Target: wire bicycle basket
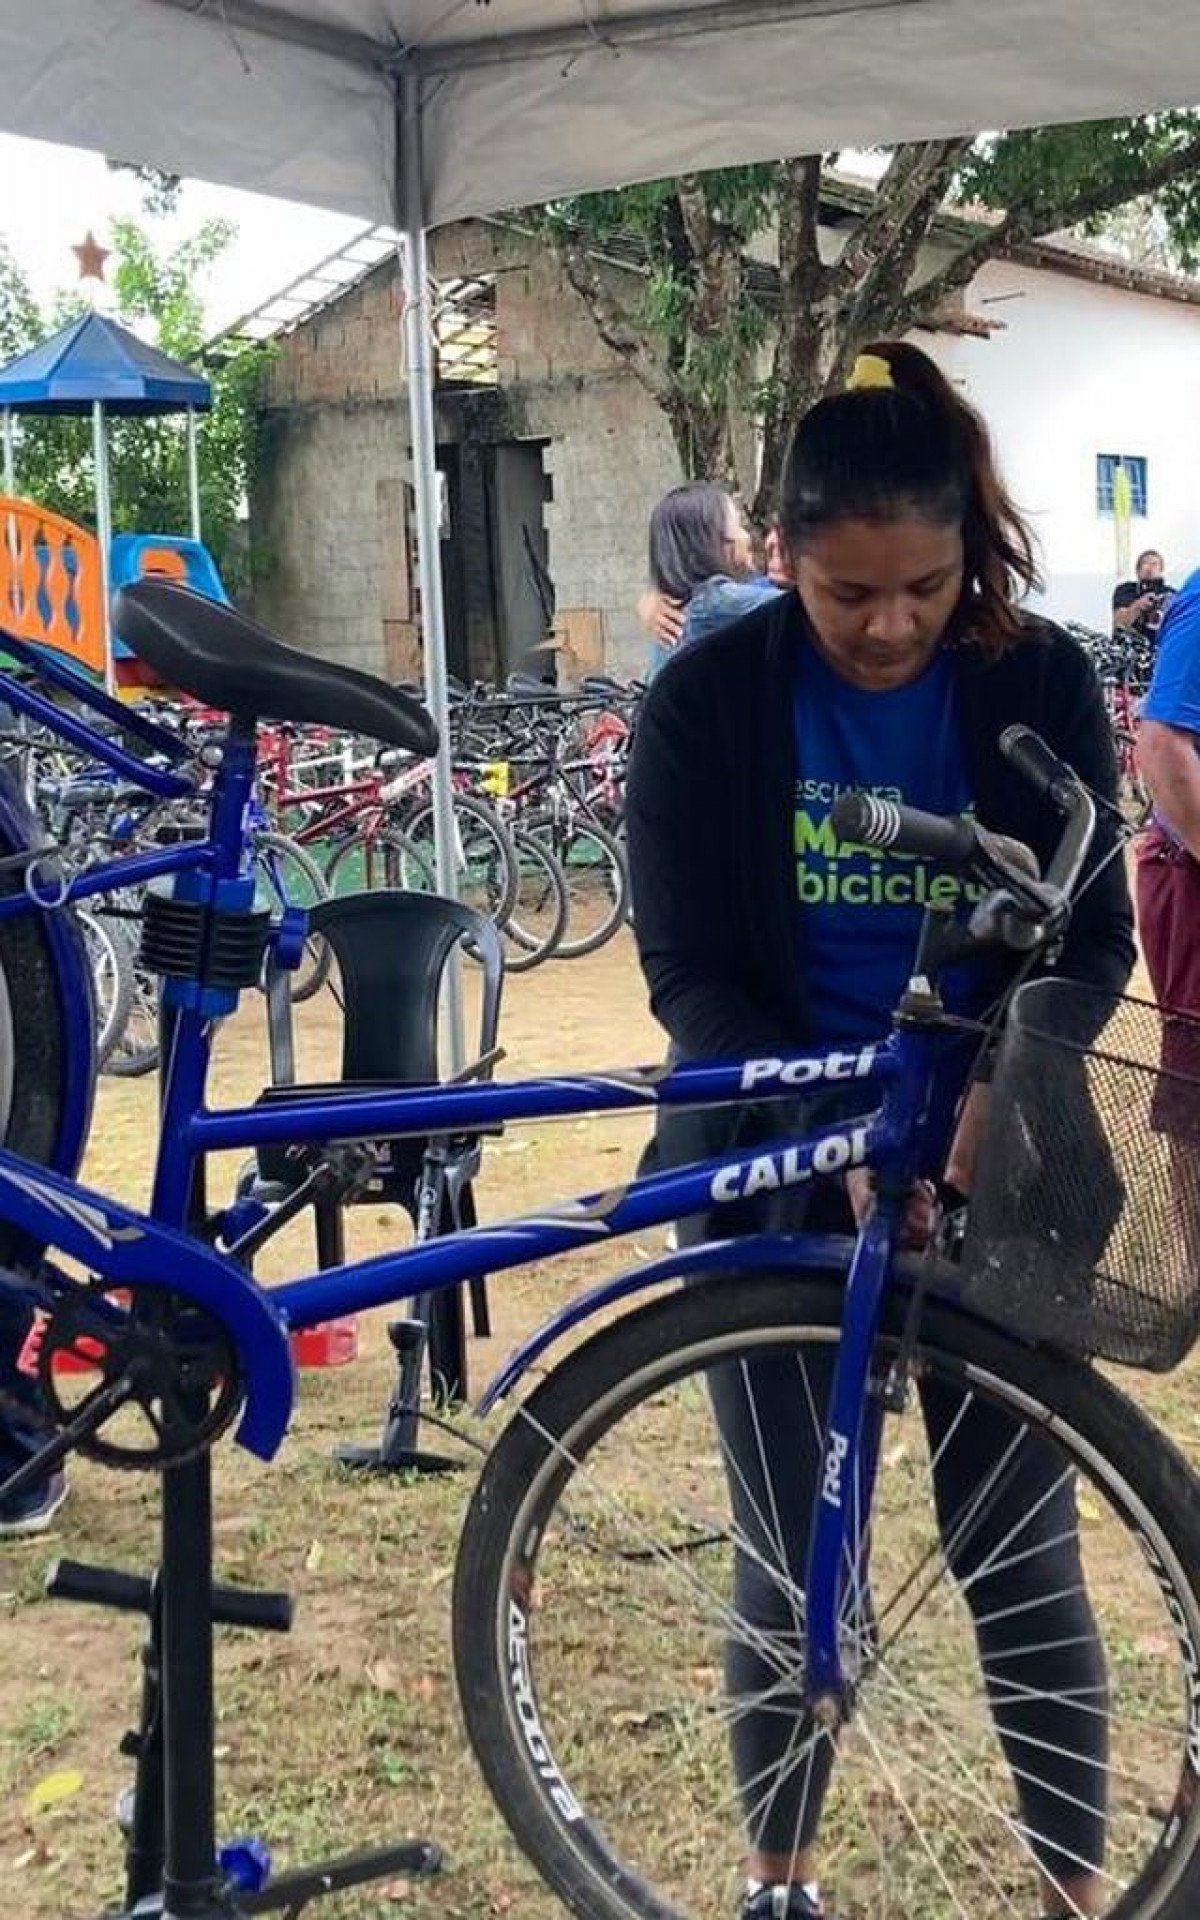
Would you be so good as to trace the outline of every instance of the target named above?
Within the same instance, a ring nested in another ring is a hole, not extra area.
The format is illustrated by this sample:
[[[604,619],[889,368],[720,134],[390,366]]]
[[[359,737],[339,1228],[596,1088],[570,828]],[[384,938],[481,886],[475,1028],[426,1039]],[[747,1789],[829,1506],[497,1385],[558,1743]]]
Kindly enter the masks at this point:
[[[1046,979],[1026,985],[1014,998],[998,1055],[988,1126],[969,1214],[963,1253],[963,1298],[974,1310],[1020,1333],[1079,1356],[1164,1372],[1179,1364],[1200,1335],[1200,1020],[1135,998],[1111,995],[1066,980]]]

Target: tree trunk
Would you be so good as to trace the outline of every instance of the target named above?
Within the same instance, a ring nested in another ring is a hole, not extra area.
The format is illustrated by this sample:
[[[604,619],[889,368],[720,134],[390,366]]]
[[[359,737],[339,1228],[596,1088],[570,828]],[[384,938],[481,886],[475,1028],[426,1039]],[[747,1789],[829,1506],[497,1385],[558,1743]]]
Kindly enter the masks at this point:
[[[958,139],[911,144],[895,150],[867,211],[852,230],[839,257],[827,263],[821,260],[818,244],[821,166],[819,157],[786,165],[781,189],[779,221],[781,312],[763,427],[762,461],[754,507],[755,519],[765,526],[777,511],[783,466],[795,424],[819,398],[842,387],[857,356],[870,341],[897,332],[912,271],[969,142]]]

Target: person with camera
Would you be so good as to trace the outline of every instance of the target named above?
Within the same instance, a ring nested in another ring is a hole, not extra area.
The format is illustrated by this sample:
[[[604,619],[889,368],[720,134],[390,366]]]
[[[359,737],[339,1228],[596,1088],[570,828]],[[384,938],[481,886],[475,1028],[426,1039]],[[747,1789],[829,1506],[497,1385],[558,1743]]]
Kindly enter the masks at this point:
[[[1120,582],[1114,590],[1112,598],[1112,615],[1114,631],[1133,631],[1152,644],[1156,643],[1163,619],[1176,590],[1166,583],[1164,557],[1159,551],[1151,549],[1140,553],[1136,563],[1136,578]]]

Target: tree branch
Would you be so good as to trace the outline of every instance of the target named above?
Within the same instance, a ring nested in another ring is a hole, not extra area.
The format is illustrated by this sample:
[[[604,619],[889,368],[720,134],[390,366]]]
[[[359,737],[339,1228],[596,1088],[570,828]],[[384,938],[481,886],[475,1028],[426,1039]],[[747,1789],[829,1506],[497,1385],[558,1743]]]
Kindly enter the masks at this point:
[[[1052,232],[1072,227],[1121,207],[1131,201],[1157,192],[1176,181],[1200,170],[1200,138],[1166,155],[1157,165],[1147,168],[1137,181],[1107,181],[1051,207],[1038,202],[1009,209],[1009,214],[1022,222],[1022,238],[1037,238]]]
[[[875,255],[869,259],[856,284],[847,288],[839,330],[840,342],[831,367],[831,378],[842,378],[865,337],[893,331],[921,251],[969,142],[959,140],[925,144],[920,164],[906,184],[902,207],[893,209],[893,221],[877,238]]]
[[[865,277],[889,258],[898,235],[907,233],[914,222],[927,228],[971,142],[961,139],[912,143],[899,149],[876,188],[871,203],[841,253],[833,271],[835,293],[840,297],[859,285]]]
[[[930,314],[946,300],[964,289],[988,260],[1006,258],[1018,246],[1095,218],[1200,170],[1200,139],[1165,157],[1156,167],[1148,169],[1138,182],[1107,182],[1049,208],[1044,203],[1013,207],[997,225],[980,228],[977,235],[947,265],[914,288],[898,310],[898,322],[907,327]]]
[[[654,334],[637,324],[603,283],[596,262],[586,243],[573,241],[568,234],[552,228],[547,231],[551,246],[567,279],[587,307],[600,336],[662,408],[669,409],[675,396],[673,384],[654,345]]]
[[[975,241],[969,243],[949,262],[910,291],[897,307],[895,323],[898,329],[905,330],[927,316],[967,286],[977,273],[989,260],[1004,258],[1014,247],[1030,237],[1013,219],[1009,218],[983,231]]]
[[[710,340],[730,335],[741,302],[743,269],[737,235],[711,206],[701,182],[694,174],[679,179],[677,194],[683,225],[694,259],[695,295],[688,333]]]
[[[819,237],[823,156],[815,155],[783,162],[780,168],[780,185],[777,201],[781,284],[784,300],[788,297],[789,283],[801,280],[810,283],[825,272],[819,249]]]

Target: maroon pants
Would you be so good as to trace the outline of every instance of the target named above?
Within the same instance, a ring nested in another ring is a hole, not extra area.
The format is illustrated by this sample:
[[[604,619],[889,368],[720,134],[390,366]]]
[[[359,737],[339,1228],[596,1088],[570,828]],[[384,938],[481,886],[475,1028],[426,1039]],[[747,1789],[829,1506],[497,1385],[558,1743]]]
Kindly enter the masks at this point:
[[[1156,997],[1161,1006],[1200,1018],[1200,863],[1156,826],[1148,831],[1139,850],[1137,873],[1138,922],[1144,956]]]
[[[1188,1088],[1161,1086],[1155,1104],[1155,1121],[1174,1120],[1176,1129],[1184,1116],[1178,1111],[1181,1104],[1188,1109],[1188,1134],[1194,1133],[1200,1081],[1200,863],[1156,825],[1147,833],[1139,849],[1137,872],[1138,920],[1142,949],[1156,999],[1163,1010],[1189,1017],[1163,1020],[1161,1064],[1169,1073],[1186,1075],[1192,1084]]]

